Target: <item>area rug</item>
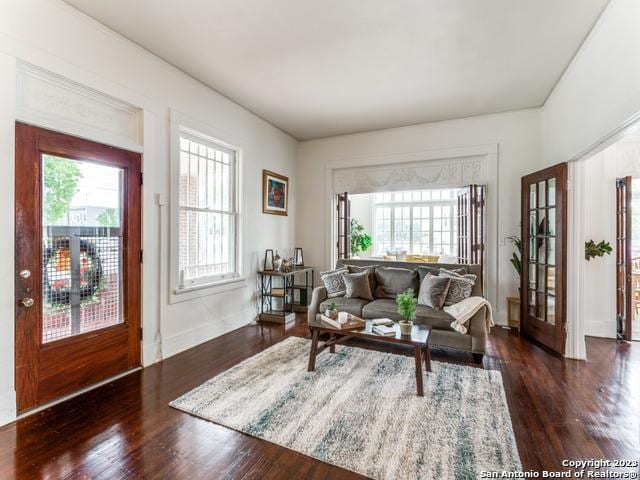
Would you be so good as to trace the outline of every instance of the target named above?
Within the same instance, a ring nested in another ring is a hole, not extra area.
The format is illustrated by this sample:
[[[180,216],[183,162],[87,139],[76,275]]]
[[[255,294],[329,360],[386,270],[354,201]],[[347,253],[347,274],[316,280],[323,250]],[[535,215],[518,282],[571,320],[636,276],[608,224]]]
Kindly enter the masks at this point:
[[[512,471],[521,469],[500,372],[433,361],[432,371],[425,376],[425,397],[416,396],[415,363],[412,357],[366,350],[347,346],[338,346],[335,355],[325,351],[317,357],[315,372],[306,372],[310,341],[295,337],[290,337],[235,366],[175,400],[169,405],[188,413],[311,456],[318,459],[376,479],[479,479],[482,471]]]

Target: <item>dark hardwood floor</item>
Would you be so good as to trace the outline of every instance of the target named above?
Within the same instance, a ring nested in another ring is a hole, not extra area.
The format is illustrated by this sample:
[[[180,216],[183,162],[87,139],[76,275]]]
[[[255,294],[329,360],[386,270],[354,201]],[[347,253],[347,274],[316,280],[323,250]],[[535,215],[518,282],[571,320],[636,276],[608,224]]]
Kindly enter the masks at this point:
[[[297,453],[202,420],[170,408],[167,403],[183,393],[289,335],[307,336],[306,326],[301,316],[292,327],[265,326],[263,337],[258,326],[247,326],[0,429],[0,478],[38,479],[94,478],[158,478],[187,479],[209,478],[312,479],[349,479],[362,477]],[[588,338],[588,362],[564,360],[549,353],[502,328],[495,328],[492,333],[488,353],[484,359],[484,368],[501,370],[520,455],[525,469],[538,470],[545,469],[560,470],[561,459],[640,459],[639,434],[640,406],[640,344],[618,343],[612,340]],[[471,355],[433,350],[433,359],[472,364]]]

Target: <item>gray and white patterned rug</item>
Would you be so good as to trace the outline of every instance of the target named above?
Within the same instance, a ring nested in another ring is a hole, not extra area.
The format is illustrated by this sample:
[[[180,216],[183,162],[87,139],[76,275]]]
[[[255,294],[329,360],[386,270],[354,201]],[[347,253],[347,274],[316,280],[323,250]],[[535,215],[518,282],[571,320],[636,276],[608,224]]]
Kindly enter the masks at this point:
[[[416,396],[414,358],[343,346],[334,355],[326,351],[318,355],[315,372],[306,372],[310,341],[295,337],[290,337],[237,365],[173,401],[171,406],[194,415],[297,451],[318,459],[376,479],[479,479],[481,471],[509,471],[521,469],[500,372],[433,361],[433,372],[425,375],[425,397]]]

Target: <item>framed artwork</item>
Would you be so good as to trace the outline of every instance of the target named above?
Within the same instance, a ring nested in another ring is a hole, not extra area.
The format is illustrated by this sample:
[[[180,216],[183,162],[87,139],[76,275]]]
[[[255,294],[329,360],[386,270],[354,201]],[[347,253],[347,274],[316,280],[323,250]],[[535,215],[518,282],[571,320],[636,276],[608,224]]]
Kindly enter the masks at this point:
[[[288,216],[288,177],[263,169],[263,213]]]

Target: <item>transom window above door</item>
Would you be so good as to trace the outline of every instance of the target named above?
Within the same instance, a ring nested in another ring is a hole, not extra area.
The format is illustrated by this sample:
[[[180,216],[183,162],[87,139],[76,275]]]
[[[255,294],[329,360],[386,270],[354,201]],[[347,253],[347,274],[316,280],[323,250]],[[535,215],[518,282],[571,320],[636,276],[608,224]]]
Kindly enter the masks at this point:
[[[456,189],[438,189],[395,192],[381,192],[370,194],[371,228],[373,243],[371,251],[372,256],[385,256],[388,252],[403,251],[413,255],[438,255],[455,256],[457,251],[457,204]],[[352,216],[358,220],[363,217],[362,209],[358,208],[360,195],[352,195]]]

